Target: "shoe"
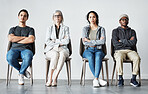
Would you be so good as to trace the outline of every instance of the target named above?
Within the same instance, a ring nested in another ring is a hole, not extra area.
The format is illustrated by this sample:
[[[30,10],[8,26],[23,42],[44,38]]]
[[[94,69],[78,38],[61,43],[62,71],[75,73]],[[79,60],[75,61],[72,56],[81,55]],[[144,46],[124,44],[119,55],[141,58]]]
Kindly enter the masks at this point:
[[[99,82],[100,86],[104,86],[108,83],[107,82],[101,79],[99,79]]]
[[[56,87],[57,85],[57,81],[55,79],[52,83],[52,87]]]
[[[98,80],[94,79],[93,82],[93,87],[96,88],[100,87],[99,82]]]
[[[24,76],[29,79],[31,78],[30,75],[31,74],[27,71],[26,70]]]
[[[50,87],[52,86],[52,82],[47,82],[45,85],[45,86]]]
[[[124,80],[123,79],[119,79],[119,81],[118,86],[121,87],[124,85]]]
[[[139,85],[139,83],[135,80],[137,79],[131,79],[130,85],[135,86],[133,87],[138,87]]]
[[[20,85],[24,85],[24,75],[23,74],[19,74],[18,77],[18,84]]]

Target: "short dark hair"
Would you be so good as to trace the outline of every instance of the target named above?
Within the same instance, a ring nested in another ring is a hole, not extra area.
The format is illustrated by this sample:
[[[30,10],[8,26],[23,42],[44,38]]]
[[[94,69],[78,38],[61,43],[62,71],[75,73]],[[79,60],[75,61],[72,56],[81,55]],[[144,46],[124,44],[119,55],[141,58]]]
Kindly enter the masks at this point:
[[[19,11],[18,16],[19,16],[21,12],[25,12],[27,15],[27,19],[29,16],[29,14],[27,10],[25,9],[23,9]]]
[[[99,22],[99,18],[98,14],[94,11],[90,11],[89,13],[88,11],[87,18],[88,23],[89,22],[90,25],[89,19],[88,21],[89,18],[89,14],[91,13],[94,13],[96,17],[96,23],[98,26]]]

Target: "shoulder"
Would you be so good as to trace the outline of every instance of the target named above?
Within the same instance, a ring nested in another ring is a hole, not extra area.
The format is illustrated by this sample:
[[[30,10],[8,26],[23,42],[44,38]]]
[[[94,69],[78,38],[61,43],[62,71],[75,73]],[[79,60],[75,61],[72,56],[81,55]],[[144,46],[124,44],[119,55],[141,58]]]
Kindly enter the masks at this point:
[[[117,28],[115,28],[111,31],[114,32],[118,32],[118,26]]]
[[[88,31],[90,28],[90,26],[88,25],[83,27],[83,31]]]
[[[133,29],[131,29],[131,32],[137,32]]]
[[[11,26],[10,30],[14,30],[18,27],[16,26],[12,27]]]
[[[105,31],[105,28],[101,26],[98,26],[98,29],[102,30],[100,31]]]
[[[63,25],[61,26],[65,29],[69,29],[69,27],[65,25]]]
[[[26,28],[30,31],[34,31],[34,28],[32,27],[26,26]]]

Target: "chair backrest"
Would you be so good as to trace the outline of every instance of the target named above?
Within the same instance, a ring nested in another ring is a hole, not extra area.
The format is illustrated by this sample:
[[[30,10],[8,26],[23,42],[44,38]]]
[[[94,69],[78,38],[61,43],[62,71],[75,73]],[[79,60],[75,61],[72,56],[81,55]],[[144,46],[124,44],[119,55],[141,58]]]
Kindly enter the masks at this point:
[[[67,46],[69,50],[69,55],[70,57],[72,53],[72,49],[71,40],[70,38],[69,43]]]
[[[9,41],[7,51],[9,51],[10,50],[12,46],[12,42]],[[32,46],[33,50],[32,48],[33,56],[35,53],[35,41]]]
[[[72,52],[72,50],[71,39],[69,41],[69,45],[68,43],[67,47],[69,50],[69,56],[71,56]],[[44,48],[44,50],[47,45],[45,43]],[[44,54],[46,54],[45,52]]]
[[[85,47],[82,41],[82,37],[80,40],[80,49],[79,50],[81,58],[85,49]],[[105,43],[103,46],[102,44],[102,50],[105,55],[107,54],[106,45]]]
[[[113,43],[111,38],[111,56],[114,58],[115,49],[114,48]],[[137,49],[136,45],[132,47],[133,50],[137,52]]]

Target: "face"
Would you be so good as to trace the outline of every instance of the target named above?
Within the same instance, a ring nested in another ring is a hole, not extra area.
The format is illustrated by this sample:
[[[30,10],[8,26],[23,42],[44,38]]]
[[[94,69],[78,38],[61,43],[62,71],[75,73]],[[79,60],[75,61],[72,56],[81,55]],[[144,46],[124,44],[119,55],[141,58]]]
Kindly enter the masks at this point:
[[[28,17],[27,19],[27,13],[22,11],[19,15],[18,17],[19,21],[23,23],[27,21]]]
[[[54,14],[54,18],[53,19],[55,23],[61,23],[62,21],[62,15],[58,12]]]
[[[128,24],[128,18],[126,17],[122,17],[119,22],[121,25],[122,26],[127,26]]]
[[[96,15],[94,13],[90,13],[89,16],[89,18],[88,19],[91,24],[96,24],[96,19],[97,21]]]

